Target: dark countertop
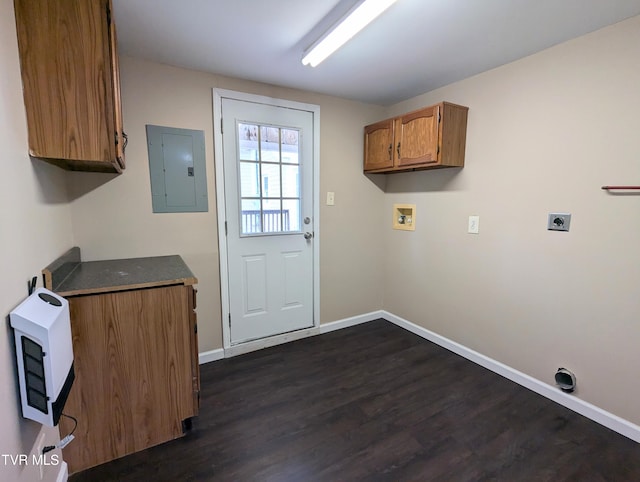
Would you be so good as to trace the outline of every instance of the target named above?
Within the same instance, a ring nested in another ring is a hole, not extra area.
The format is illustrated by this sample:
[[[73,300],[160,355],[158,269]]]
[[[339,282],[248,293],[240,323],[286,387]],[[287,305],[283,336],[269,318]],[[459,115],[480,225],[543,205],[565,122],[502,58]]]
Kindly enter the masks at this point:
[[[79,248],[74,248],[43,270],[45,281],[45,287],[63,296],[90,294],[173,285],[179,284],[190,285],[197,283],[196,278],[179,255],[81,262],[79,252],[73,251]],[[73,254],[70,260],[69,253]]]

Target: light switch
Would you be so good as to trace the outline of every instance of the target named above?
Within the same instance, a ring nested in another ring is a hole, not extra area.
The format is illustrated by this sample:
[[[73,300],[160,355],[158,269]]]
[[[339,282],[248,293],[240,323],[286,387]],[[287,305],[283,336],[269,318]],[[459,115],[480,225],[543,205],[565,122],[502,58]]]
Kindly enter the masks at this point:
[[[469,216],[468,223],[468,233],[471,234],[479,234],[479,216],[475,215],[471,215],[473,216]]]
[[[326,203],[328,206],[332,206],[335,205],[335,193],[330,191],[328,192],[327,193]]]

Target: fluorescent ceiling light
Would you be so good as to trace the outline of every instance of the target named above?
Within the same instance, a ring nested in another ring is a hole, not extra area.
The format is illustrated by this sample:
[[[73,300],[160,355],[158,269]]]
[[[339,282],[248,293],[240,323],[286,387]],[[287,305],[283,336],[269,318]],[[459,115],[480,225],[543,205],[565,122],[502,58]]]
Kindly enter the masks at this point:
[[[341,21],[336,24],[308,50],[304,54],[302,60],[303,65],[309,65],[315,67],[355,35],[397,0],[363,0],[348,13]]]

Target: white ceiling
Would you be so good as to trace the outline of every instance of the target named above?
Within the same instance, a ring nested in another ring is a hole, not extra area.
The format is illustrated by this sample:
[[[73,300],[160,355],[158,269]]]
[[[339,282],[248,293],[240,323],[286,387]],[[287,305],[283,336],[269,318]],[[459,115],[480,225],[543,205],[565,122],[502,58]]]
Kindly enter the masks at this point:
[[[399,0],[369,26],[315,69],[300,63],[302,53],[321,33],[354,4],[356,0],[113,0],[120,53],[126,55],[197,70],[322,93],[382,105],[392,104],[501,65],[640,13],[640,0]]]

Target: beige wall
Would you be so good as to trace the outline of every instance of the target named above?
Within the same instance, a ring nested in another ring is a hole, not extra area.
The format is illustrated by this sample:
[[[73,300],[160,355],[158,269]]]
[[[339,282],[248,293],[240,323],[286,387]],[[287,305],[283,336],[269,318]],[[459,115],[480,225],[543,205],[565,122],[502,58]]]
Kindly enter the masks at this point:
[[[11,0],[0,1],[0,141],[4,148],[4,168],[0,183],[2,236],[0,240],[2,309],[5,316],[26,296],[26,281],[73,244],[81,247],[85,259],[181,254],[199,279],[200,351],[221,348],[221,330],[212,125],[211,88],[218,87],[321,105],[321,202],[328,190],[336,192],[336,207],[321,206],[321,321],[325,323],[383,308],[551,384],[555,370],[562,365],[578,374],[577,396],[638,424],[640,391],[635,382],[638,359],[640,296],[640,196],[609,196],[598,188],[607,183],[640,183],[640,65],[640,16],[514,63],[385,109],[320,95],[175,68],[125,57],[121,61],[125,125],[131,139],[127,154],[128,168],[122,176],[66,172],[27,157],[25,125]],[[362,175],[362,126],[381,118],[442,100],[470,106],[466,168],[375,177]],[[189,214],[152,214],[144,124],[154,124],[205,130],[210,212]],[[16,390],[1,390],[2,454],[30,453],[41,426],[21,419]],[[417,203],[418,223],[415,233],[390,230],[393,202]],[[0,384],[16,385],[10,330],[0,332]],[[571,233],[546,232],[546,214],[551,211],[565,211],[573,213]],[[0,480],[34,481],[34,467],[14,467],[0,462]],[[467,216],[480,215],[480,235],[466,235]],[[46,429],[47,443],[52,443],[58,432]],[[52,467],[46,479],[56,478]]]
[[[12,0],[0,0],[0,103],[0,144],[2,148],[2,175],[0,179],[0,286],[0,312],[4,318],[27,296],[27,281],[32,277],[40,274],[40,270],[72,245],[71,215],[66,192],[64,171],[39,161],[31,161],[27,154],[27,135]],[[0,454],[30,454],[41,428],[40,424],[22,419],[17,384],[13,336],[7,321],[0,333],[0,440]],[[14,466],[3,457],[0,461],[0,480],[29,482],[40,479],[35,466]],[[45,429],[47,445],[57,442],[58,429]],[[59,467],[51,466],[46,469],[45,480],[55,480]]]
[[[567,367],[576,373],[578,384],[576,396],[640,425],[640,386],[636,383],[640,357],[640,196],[613,196],[599,189],[604,184],[640,184],[640,16],[505,66],[393,106],[391,115],[444,100],[470,106],[465,169],[403,174],[388,176],[384,211],[386,251],[395,255],[385,258],[385,309],[552,385],[556,368]],[[417,227],[415,233],[390,230],[392,203],[417,203]],[[547,214],[551,211],[572,213],[571,232],[565,233],[546,231]],[[480,235],[466,234],[468,215],[480,215]]]
[[[127,169],[122,176],[87,173],[72,173],[70,187],[75,242],[80,246],[85,260],[176,254],[181,255],[199,280],[198,316],[200,352],[222,348],[219,270],[212,108],[212,88],[222,88],[321,105],[320,181],[323,200],[327,190],[336,191],[335,207],[321,206],[321,322],[328,322],[380,309],[382,305],[382,265],[378,262],[383,254],[381,218],[384,193],[362,175],[362,126],[380,117],[382,108],[319,95],[192,71],[126,57],[121,57],[121,78],[125,128],[130,138],[127,150]],[[152,214],[145,128],[146,124],[205,130],[209,213]]]

